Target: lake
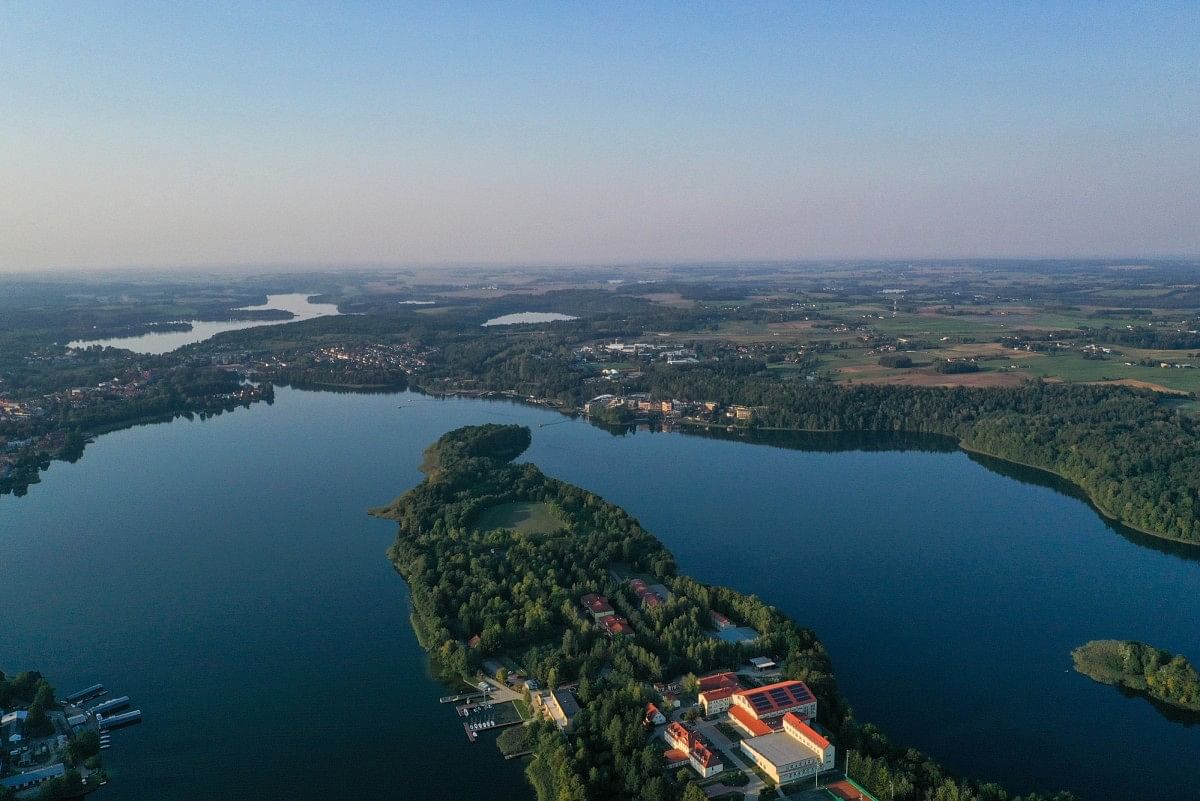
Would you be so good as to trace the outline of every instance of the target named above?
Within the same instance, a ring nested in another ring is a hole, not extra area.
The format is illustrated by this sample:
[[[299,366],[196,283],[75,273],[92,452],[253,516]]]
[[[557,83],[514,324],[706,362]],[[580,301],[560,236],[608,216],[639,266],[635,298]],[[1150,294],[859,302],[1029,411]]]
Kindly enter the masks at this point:
[[[674,551],[684,572],[761,596],[822,636],[859,719],[878,722],[894,739],[927,751],[953,769],[1023,790],[1068,788],[1093,801],[1146,797],[1136,782],[1151,775],[1163,797],[1193,797],[1200,730],[1166,720],[1149,704],[1073,673],[1069,651],[1091,638],[1129,638],[1200,658],[1200,560],[1167,544],[1151,546],[1103,521],[1090,506],[1039,474],[972,458],[939,439],[783,435],[761,443],[645,430],[623,436],[541,409],[499,401],[301,392],[279,387],[275,402],[209,419],[139,427],[99,437],[77,464],[56,463],[26,497],[1,499],[0,667],[41,669],[64,693],[99,681],[134,699],[146,722],[116,734],[106,757],[114,775],[101,800],[267,799],[530,798],[519,763],[503,761],[487,736],[470,745],[427,667],[407,620],[407,590],[384,557],[395,528],[364,513],[417,483],[422,450],[447,429],[488,421],[531,425],[534,443],[523,459],[625,507]]]
[[[308,294],[301,293],[268,295],[267,303],[257,306],[242,307],[239,311],[285,310],[293,313],[293,317],[286,320],[276,320],[188,321],[192,327],[190,331],[170,331],[146,333],[141,335],[92,340],[76,340],[68,343],[70,347],[88,347],[94,345],[121,348],[148,354],[164,354],[189,344],[203,341],[219,333],[267,325],[275,325],[338,314],[336,304],[310,303]]]
[[[499,316],[486,321],[481,325],[485,327],[519,324],[525,324],[575,320],[578,317],[552,312],[521,312]]]

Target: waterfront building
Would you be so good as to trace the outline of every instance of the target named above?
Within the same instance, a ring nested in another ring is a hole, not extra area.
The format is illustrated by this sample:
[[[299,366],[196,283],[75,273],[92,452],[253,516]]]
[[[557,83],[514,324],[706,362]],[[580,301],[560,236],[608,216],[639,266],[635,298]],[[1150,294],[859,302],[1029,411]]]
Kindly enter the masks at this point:
[[[791,711],[782,715],[782,726],[779,730],[743,739],[740,743],[741,750],[752,762],[779,786],[800,780],[833,768],[835,763],[835,750],[831,742]]]

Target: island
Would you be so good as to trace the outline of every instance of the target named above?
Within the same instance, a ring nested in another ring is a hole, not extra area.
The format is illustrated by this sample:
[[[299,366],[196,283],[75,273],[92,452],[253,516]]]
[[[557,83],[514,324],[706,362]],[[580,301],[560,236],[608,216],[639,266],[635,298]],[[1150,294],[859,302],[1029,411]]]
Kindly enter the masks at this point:
[[[388,555],[411,589],[411,623],[437,674],[451,684],[464,684],[471,691],[442,699],[456,704],[469,740],[493,725],[511,726],[497,742],[509,754],[531,756],[526,771],[540,801],[620,800],[663,801],[776,797],[782,787],[823,783],[844,798],[951,799],[1006,801],[1014,797],[999,787],[954,777],[921,753],[892,744],[874,725],[858,722],[837,687],[829,655],[817,637],[759,598],[681,575],[672,554],[625,511],[586,490],[546,476],[533,464],[513,462],[532,442],[528,427],[490,424],[452,430],[426,450],[421,484],[371,514],[396,521],[400,531]],[[1072,798],[1064,793],[1025,799]]]
[[[1075,669],[1095,681],[1124,688],[1160,704],[1190,712],[1200,713],[1200,674],[1183,655],[1175,655],[1142,642],[1115,640],[1094,640],[1072,651]]]

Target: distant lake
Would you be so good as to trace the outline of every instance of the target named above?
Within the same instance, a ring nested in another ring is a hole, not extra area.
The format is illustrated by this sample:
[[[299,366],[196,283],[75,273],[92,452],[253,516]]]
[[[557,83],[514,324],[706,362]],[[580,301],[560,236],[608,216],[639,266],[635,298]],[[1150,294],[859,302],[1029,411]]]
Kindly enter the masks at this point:
[[[578,317],[557,313],[537,312],[521,312],[501,316],[490,319],[481,325],[486,326],[493,326],[530,323],[538,323],[574,320]]]
[[[293,312],[293,318],[285,320],[188,321],[192,326],[191,331],[175,331],[153,332],[140,335],[94,340],[78,340],[68,343],[70,347],[85,347],[96,345],[128,349],[139,353],[160,354],[175,350],[185,345],[205,340],[219,333],[267,325],[275,325],[338,314],[336,304],[309,303],[309,295],[302,293],[268,295],[267,303],[259,306],[242,307],[241,311],[284,310]]]
[[[1043,474],[966,455],[941,438],[785,434],[761,440],[638,431],[621,436],[547,410],[500,401],[306,392],[278,387],[275,402],[209,419],[143,426],[101,436],[76,464],[55,463],[25,498],[0,497],[0,670],[39,668],[63,694],[101,681],[145,712],[144,724],[118,732],[105,756],[114,778],[98,801],[294,801],[480,798],[496,801],[531,800],[520,761],[504,762],[487,733],[470,745],[452,708],[436,702],[445,689],[431,677],[408,620],[407,590],[384,556],[397,527],[365,514],[418,482],[422,450],[442,433],[458,426],[490,422],[531,425],[534,443],[522,459],[623,506],[672,549],[686,573],[760,596],[821,636],[859,719],[878,723],[897,742],[921,748],[956,772],[1002,783],[1016,791],[1072,789],[1085,801],[1126,801],[1147,796],[1143,782],[1152,777],[1156,797],[1195,798],[1200,730],[1169,721],[1149,704],[1073,672],[1069,650],[1093,638],[1137,639],[1200,660],[1200,563],[1198,552],[1143,538],[1102,520],[1089,505]]]

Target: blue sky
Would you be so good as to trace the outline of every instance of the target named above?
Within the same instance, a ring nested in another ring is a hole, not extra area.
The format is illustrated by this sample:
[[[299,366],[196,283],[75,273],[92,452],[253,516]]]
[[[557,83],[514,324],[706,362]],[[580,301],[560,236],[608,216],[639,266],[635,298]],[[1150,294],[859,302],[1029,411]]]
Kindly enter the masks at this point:
[[[1200,238],[1200,4],[1028,3],[677,3],[430,3],[26,3],[0,4],[0,267],[483,261],[598,262],[684,259],[1199,254]]]

